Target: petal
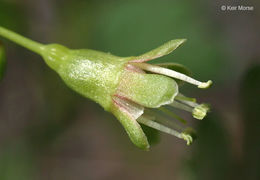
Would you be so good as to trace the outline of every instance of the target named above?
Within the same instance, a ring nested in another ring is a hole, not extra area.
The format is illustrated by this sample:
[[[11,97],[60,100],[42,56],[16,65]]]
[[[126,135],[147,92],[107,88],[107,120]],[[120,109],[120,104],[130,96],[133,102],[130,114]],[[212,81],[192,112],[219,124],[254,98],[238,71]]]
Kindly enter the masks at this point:
[[[160,46],[159,47],[148,52],[139,56],[133,57],[131,61],[130,59],[130,62],[143,62],[151,60],[168,54],[175,50],[176,48],[186,41],[186,39],[175,39],[177,40],[172,40]]]
[[[128,102],[126,101],[128,100],[121,99],[117,97],[113,97],[113,102],[111,107],[111,111],[117,118],[123,126],[132,142],[137,146],[142,149],[147,150],[149,149],[149,144],[147,138],[138,122],[134,119],[142,114],[139,112],[143,112],[143,109],[138,109],[142,106],[137,105],[136,107],[134,103]],[[134,108],[131,106],[135,106]]]
[[[144,107],[140,105],[135,103],[128,100],[123,97],[120,97],[117,93],[114,97],[113,95],[113,102],[119,107],[125,110],[133,119],[137,119],[138,118],[142,115],[144,111]]]

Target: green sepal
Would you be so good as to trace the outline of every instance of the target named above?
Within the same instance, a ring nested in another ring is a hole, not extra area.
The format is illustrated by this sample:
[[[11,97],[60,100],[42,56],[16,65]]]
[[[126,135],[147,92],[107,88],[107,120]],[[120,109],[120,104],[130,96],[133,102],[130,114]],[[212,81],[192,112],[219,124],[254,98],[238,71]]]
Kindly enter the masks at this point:
[[[178,86],[176,82],[172,79],[168,77],[160,75],[154,74],[147,74],[130,71],[125,71],[123,75],[120,83],[117,90],[117,94],[131,100],[132,101],[145,107],[151,108],[155,108],[159,107],[163,105],[172,103],[175,97],[178,93]]]
[[[113,113],[120,122],[126,131],[129,137],[133,143],[134,144],[138,147],[144,150],[149,150],[150,145],[149,144],[146,136],[138,122],[132,117],[131,118],[131,114],[129,114],[118,106],[113,103],[112,102],[110,111]]]
[[[139,56],[132,57],[131,60],[133,62],[143,62],[147,61],[167,55],[173,51],[187,40],[185,39],[176,39],[167,42],[160,46],[150,51]]]
[[[180,64],[176,63],[156,63],[156,65],[172,70],[173,70],[186,75],[189,76],[193,75],[192,74],[190,70],[184,66]],[[183,85],[184,83],[184,81],[177,79],[174,80],[179,84],[177,85]]]
[[[4,79],[3,78],[6,66],[6,61],[4,48],[2,44],[0,42],[0,80]]]

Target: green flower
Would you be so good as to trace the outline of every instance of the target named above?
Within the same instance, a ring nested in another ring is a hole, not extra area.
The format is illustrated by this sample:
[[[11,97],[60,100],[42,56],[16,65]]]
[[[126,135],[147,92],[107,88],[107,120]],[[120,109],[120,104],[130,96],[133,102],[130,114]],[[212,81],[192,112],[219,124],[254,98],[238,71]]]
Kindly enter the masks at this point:
[[[210,86],[212,82],[201,82],[189,77],[189,72],[184,66],[173,63],[168,63],[153,65],[145,62],[168,54],[174,50],[183,43],[186,39],[179,39],[170,41],[159,47],[140,56],[122,57],[115,56],[111,54],[88,49],[72,50],[58,44],[45,45],[32,41],[6,29],[0,27],[0,35],[5,37],[41,55],[50,68],[57,72],[66,84],[72,89],[85,97],[89,98],[101,105],[107,111],[115,115],[125,129],[132,142],[141,149],[149,150],[149,144],[146,136],[139,123],[186,140],[189,145],[192,141],[192,132],[182,126],[187,122],[171,111],[173,107],[190,112],[194,118],[203,119],[209,109],[208,106],[197,104],[195,99],[186,97],[179,92],[179,85],[185,82],[191,83],[201,88],[206,88]],[[169,117],[177,120],[182,124],[178,126],[174,121],[169,121]]]

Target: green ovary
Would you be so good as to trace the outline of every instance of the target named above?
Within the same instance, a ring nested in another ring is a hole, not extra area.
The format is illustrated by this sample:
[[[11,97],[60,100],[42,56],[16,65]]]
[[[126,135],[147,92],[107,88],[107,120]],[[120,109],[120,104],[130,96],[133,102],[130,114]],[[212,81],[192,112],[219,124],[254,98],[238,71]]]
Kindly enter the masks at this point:
[[[52,48],[48,50],[48,54],[43,56],[47,64],[58,73],[67,85],[74,90],[80,94],[84,96],[93,100],[101,105],[106,111],[110,108],[112,100],[111,96],[114,94],[119,81],[119,78],[124,68],[126,62],[124,58],[118,57],[110,54],[92,50],[87,49],[77,50],[69,50],[65,53],[62,53],[66,50],[65,48],[54,44],[48,47]],[[59,55],[63,54],[63,56]]]

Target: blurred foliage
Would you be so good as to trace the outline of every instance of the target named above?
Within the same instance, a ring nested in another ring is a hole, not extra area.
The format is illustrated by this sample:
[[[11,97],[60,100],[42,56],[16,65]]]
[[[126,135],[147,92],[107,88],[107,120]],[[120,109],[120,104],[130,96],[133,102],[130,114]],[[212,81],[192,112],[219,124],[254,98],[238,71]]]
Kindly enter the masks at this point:
[[[1,81],[4,75],[5,70],[6,66],[5,51],[3,45],[3,43],[2,45],[0,41],[0,81]]]
[[[0,179],[3,180],[31,180],[35,179],[36,171],[35,161],[36,159],[35,154],[30,147],[30,145],[25,142],[24,139],[19,139],[19,141],[17,142],[5,144],[5,148],[1,148],[0,155]]]
[[[194,146],[192,154],[191,159],[187,159],[184,168],[184,175],[185,179],[190,180],[210,179],[212,180],[217,179],[215,180],[222,179],[230,179],[229,175],[231,168],[231,160],[230,143],[229,145],[230,139],[228,139],[229,135],[225,128],[224,128],[222,123],[219,121],[220,117],[215,113],[216,112],[212,113],[202,121],[197,129],[197,136],[198,136],[197,140],[194,144]]]
[[[243,142],[244,140],[243,159],[242,166],[240,171],[244,173],[241,179],[246,179],[251,180],[256,179],[260,179],[260,140],[259,136],[260,128],[260,124],[258,112],[260,107],[260,95],[259,97],[260,89],[260,64],[256,64],[249,68],[242,79],[240,91],[240,103],[242,107],[242,113],[243,121],[245,132]]]
[[[0,19],[1,25],[11,29],[23,30],[24,27],[26,27],[27,23],[25,20],[25,9],[20,5],[13,1],[0,1],[0,13],[1,11]]]

